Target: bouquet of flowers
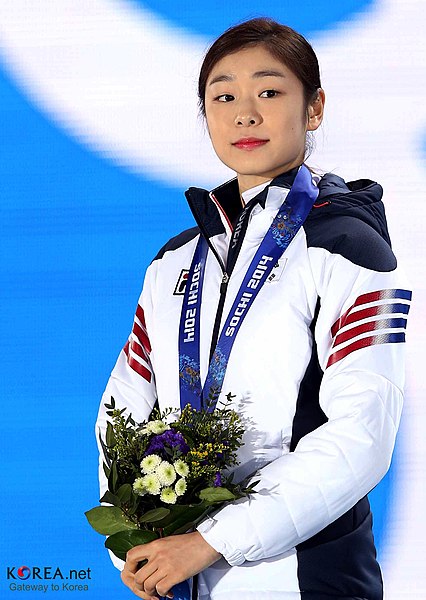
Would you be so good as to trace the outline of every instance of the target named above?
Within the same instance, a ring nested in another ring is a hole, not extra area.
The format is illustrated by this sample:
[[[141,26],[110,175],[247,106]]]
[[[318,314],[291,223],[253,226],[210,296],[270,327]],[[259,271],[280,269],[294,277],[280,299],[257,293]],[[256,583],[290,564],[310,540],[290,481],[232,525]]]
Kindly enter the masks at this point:
[[[127,551],[134,546],[152,541],[157,538],[191,531],[209,513],[219,508],[226,502],[251,494],[256,483],[248,484],[248,479],[236,484],[228,470],[237,465],[236,452],[242,444],[243,428],[238,414],[229,407],[233,397],[229,393],[226,402],[219,408],[197,411],[188,404],[177,419],[172,408],[162,412],[154,410],[148,422],[136,423],[131,414],[125,415],[126,409],[116,409],[114,398],[106,406],[108,416],[112,418],[107,423],[105,440],[100,439],[104,455],[104,471],[108,481],[108,490],[99,501],[110,505],[95,507],[85,513],[90,524],[98,533],[109,536],[104,545],[121,559],[125,561]],[[216,402],[212,395],[209,399],[210,407]]]

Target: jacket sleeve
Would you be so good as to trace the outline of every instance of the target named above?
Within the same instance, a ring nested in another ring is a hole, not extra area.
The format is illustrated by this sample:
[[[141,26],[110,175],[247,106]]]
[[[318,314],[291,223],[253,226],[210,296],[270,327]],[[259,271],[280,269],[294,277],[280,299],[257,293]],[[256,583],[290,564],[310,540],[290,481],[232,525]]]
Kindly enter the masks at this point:
[[[152,314],[151,282],[153,265],[148,269],[141,295],[138,302],[131,332],[125,345],[118,357],[102,397],[95,428],[99,454],[99,470],[100,498],[107,491],[107,481],[103,468],[103,454],[99,438],[105,440],[106,422],[109,418],[106,413],[105,403],[110,403],[113,396],[117,408],[127,408],[126,413],[132,413],[133,418],[138,422],[145,420],[149,417],[156,400],[155,378],[150,359],[151,351],[151,346],[149,334]],[[110,552],[111,559],[117,568],[122,569],[125,564]]]
[[[411,294],[397,269],[382,272],[361,267],[343,257],[319,248],[310,248],[311,266],[321,304],[315,331],[319,362],[323,373],[319,398],[320,405],[327,418],[327,422],[302,438],[294,451],[283,455],[260,470],[257,494],[228,505],[197,528],[209,544],[222,554],[230,565],[239,565],[246,561],[263,560],[286,552],[316,534],[350,509],[380,481],[389,467],[402,406],[404,378],[404,354],[405,326]]]

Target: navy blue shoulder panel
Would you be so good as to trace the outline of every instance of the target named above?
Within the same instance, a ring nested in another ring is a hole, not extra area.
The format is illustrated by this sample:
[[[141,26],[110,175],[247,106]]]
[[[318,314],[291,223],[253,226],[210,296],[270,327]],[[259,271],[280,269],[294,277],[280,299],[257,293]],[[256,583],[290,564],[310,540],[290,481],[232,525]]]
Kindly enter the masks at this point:
[[[353,216],[328,214],[321,218],[307,219],[304,224],[308,247],[318,247],[323,248],[334,254],[339,254],[356,265],[372,270],[383,272],[388,272],[396,269],[397,261],[389,245],[375,229],[365,222]]]
[[[200,232],[198,227],[194,227],[189,229],[182,232],[176,236],[170,239],[159,251],[153,260],[154,261],[162,258],[166,252],[176,250],[183,246],[190,241],[196,237]]]

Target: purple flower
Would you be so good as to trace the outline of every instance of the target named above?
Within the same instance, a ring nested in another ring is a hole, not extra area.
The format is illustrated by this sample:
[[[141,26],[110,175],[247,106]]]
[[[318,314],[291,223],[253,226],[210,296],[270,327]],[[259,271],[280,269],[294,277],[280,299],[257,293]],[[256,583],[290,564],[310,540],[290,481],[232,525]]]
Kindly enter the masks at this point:
[[[217,472],[215,476],[214,483],[214,487],[221,487],[222,485],[222,480],[220,472]]]
[[[159,451],[163,452],[166,446],[174,448],[177,447],[184,455],[189,451],[189,447],[186,443],[184,438],[181,433],[173,431],[171,428],[163,433],[158,435],[153,436],[149,446],[144,455],[152,454]]]

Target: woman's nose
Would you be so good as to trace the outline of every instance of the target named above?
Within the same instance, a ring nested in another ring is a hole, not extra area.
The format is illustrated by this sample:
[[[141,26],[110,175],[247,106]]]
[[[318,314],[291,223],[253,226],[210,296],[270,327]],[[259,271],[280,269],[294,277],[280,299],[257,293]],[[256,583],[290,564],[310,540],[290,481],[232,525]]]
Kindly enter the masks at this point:
[[[257,125],[257,120],[254,116],[250,116],[248,115],[246,116],[238,116],[236,119],[236,125],[245,127]]]
[[[255,110],[251,108],[246,106],[245,108],[241,107],[241,108],[237,113],[235,119],[235,125],[242,127],[246,127],[258,125],[261,121],[261,117],[259,113]]]

